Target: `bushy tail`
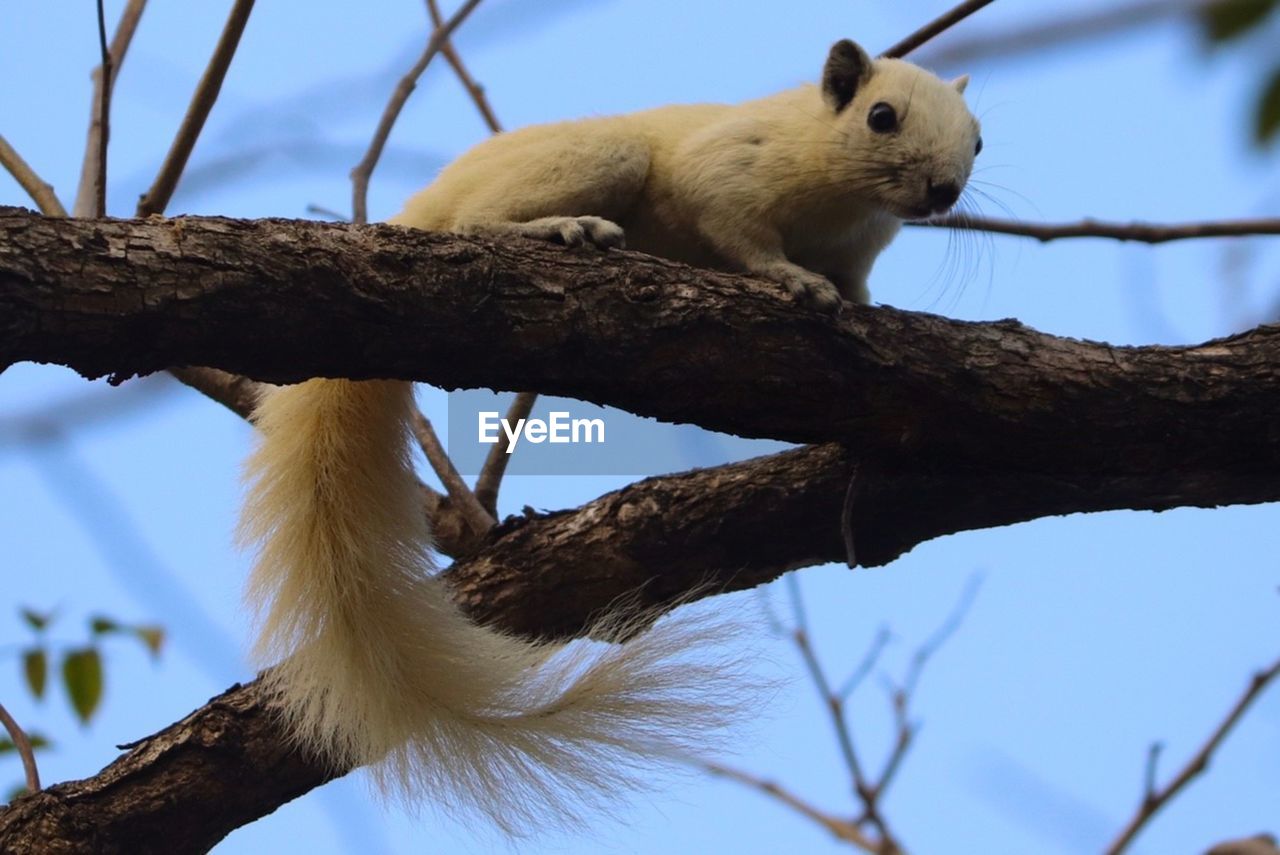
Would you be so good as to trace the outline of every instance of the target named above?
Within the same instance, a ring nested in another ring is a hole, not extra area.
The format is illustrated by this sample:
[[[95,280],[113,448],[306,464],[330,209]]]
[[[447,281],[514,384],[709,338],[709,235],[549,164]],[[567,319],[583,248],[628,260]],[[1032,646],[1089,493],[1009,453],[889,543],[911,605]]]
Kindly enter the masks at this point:
[[[553,822],[574,825],[584,806],[606,806],[625,788],[643,784],[654,763],[708,744],[706,740],[742,710],[742,668],[706,654],[726,633],[725,624],[697,618],[663,622],[621,645],[537,645],[478,626],[454,607],[442,582],[431,576],[430,532],[410,460],[411,385],[392,381],[315,380],[269,393],[257,414],[264,441],[247,465],[251,488],[240,528],[243,540],[261,545],[247,593],[260,615],[261,633],[254,652],[263,663],[279,662],[265,676],[292,734],[302,745],[342,768],[369,764],[384,791],[412,800],[424,799],[449,809],[482,812],[512,835]]]

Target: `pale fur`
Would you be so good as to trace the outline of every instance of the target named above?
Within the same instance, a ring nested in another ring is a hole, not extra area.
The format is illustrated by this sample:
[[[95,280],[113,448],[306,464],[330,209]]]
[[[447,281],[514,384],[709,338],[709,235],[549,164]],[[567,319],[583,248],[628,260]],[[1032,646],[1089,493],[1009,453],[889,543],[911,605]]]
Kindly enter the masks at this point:
[[[299,743],[339,768],[372,764],[376,782],[390,795],[464,812],[481,811],[510,835],[580,821],[584,806],[607,808],[620,790],[643,785],[646,768],[705,747],[739,711],[745,679],[739,663],[715,655],[732,624],[690,616],[641,633],[636,623],[601,622],[595,636],[635,637],[623,644],[535,645],[468,621],[450,599],[444,583],[431,575],[430,534],[409,456],[412,386],[392,381],[315,380],[271,392],[258,412],[263,442],[247,464],[253,484],[244,514],[243,538],[262,545],[247,594],[261,609],[261,634],[255,653],[264,662],[279,662],[264,674],[267,690],[278,697],[288,730]]]
[[[703,622],[678,620],[638,634],[633,626],[612,627],[627,643],[558,649],[506,636],[468,621],[432,573],[431,535],[410,461],[412,392],[407,382],[314,380],[268,394],[257,413],[263,442],[247,465],[252,486],[241,527],[245,541],[262,545],[247,594],[260,611],[259,661],[278,663],[265,674],[291,733],[301,745],[342,768],[375,763],[374,776],[391,794],[484,813],[509,833],[581,817],[580,803],[606,806],[623,789],[640,783],[653,763],[707,743],[735,713],[751,716],[738,667],[700,656],[723,631]],[[919,215],[925,180],[966,181],[978,127],[962,101],[963,80],[948,84],[905,62],[868,59],[855,45],[833,48],[822,87],[804,87],[741,105],[671,106],[632,115],[534,127],[497,136],[459,158],[391,222],[423,229],[509,233],[607,247],[622,244],[676,260],[770,277],[820,307],[867,298],[865,276],[904,218]],[[829,71],[841,47],[866,66],[852,99],[834,109]],[[884,100],[903,116],[901,133],[888,137],[867,130],[866,110]]]

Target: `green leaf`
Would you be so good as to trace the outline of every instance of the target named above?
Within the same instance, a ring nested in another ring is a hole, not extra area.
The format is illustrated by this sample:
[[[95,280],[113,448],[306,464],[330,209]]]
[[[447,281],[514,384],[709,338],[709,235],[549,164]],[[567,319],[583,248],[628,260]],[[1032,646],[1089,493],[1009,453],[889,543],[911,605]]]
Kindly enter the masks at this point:
[[[35,647],[23,652],[23,663],[24,673],[28,687],[36,699],[42,699],[47,681],[48,664],[46,650],[42,647]]]
[[[1272,141],[1280,130],[1280,66],[1273,70],[1269,80],[1260,96],[1255,117],[1255,141],[1260,145],[1264,145]]]
[[[1203,7],[1199,13],[1201,27],[1204,35],[1210,42],[1221,43],[1241,36],[1257,26],[1277,7],[1278,0],[1219,0]]]
[[[28,608],[21,608],[21,616],[30,628],[37,632],[42,631],[49,623],[52,619],[52,613],[40,613]]]
[[[38,733],[33,732],[28,734],[28,739],[32,746],[33,751],[43,749],[50,747],[52,743],[44,736]],[[6,737],[0,737],[0,754],[16,751],[16,746],[10,738]]]
[[[64,659],[62,667],[63,680],[74,710],[82,724],[87,724],[100,702],[103,691],[103,675],[100,653],[94,648],[90,647],[69,652]]]
[[[7,794],[7,801],[12,802],[22,796],[26,795],[28,791],[25,785],[17,785],[9,790]]]
[[[121,627],[117,622],[112,619],[102,616],[94,616],[90,621],[90,628],[92,633],[96,636],[120,631]]]
[[[163,647],[166,635],[163,627],[154,625],[145,625],[132,628],[133,632],[147,648],[153,658],[158,657]]]

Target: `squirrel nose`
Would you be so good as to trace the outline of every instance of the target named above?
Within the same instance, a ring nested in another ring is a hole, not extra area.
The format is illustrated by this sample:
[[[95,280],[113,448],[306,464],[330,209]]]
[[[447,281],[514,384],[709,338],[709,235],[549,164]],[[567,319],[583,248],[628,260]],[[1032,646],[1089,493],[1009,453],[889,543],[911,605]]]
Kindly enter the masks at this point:
[[[935,183],[932,179],[928,179],[927,186],[927,197],[931,207],[938,212],[947,210],[958,200],[960,193],[960,188],[955,182],[949,181]]]

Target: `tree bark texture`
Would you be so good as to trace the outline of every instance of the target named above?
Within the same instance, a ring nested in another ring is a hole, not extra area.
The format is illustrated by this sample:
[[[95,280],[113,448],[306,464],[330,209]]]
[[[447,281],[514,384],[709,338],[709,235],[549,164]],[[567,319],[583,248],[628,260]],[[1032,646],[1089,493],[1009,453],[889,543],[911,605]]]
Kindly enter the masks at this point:
[[[1008,321],[976,324],[884,308],[848,307],[836,318],[795,303],[772,283],[695,269],[645,256],[418,232],[394,227],[203,218],[103,221],[48,219],[16,209],[0,209],[0,368],[24,359],[68,365],[90,376],[128,377],[174,366],[201,366],[277,383],[321,376],[412,378],[451,388],[537,389],[733,433],[817,444],[750,461],[640,481],[576,509],[509,519],[448,571],[460,601],[478,619],[530,636],[570,637],[619,596],[639,591],[641,604],[662,604],[698,591],[751,588],[790,569],[848,558],[840,521],[847,515],[857,564],[883,565],[929,537],[1056,514],[1124,508],[1152,509],[1272,501],[1280,498],[1280,328],[1268,327],[1194,347],[1118,347],[1049,336]],[[288,749],[253,684],[235,688],[133,749],[94,778],[58,785],[0,811],[0,852],[203,851],[229,832],[346,770],[325,770]],[[246,405],[232,378],[225,397]]]

